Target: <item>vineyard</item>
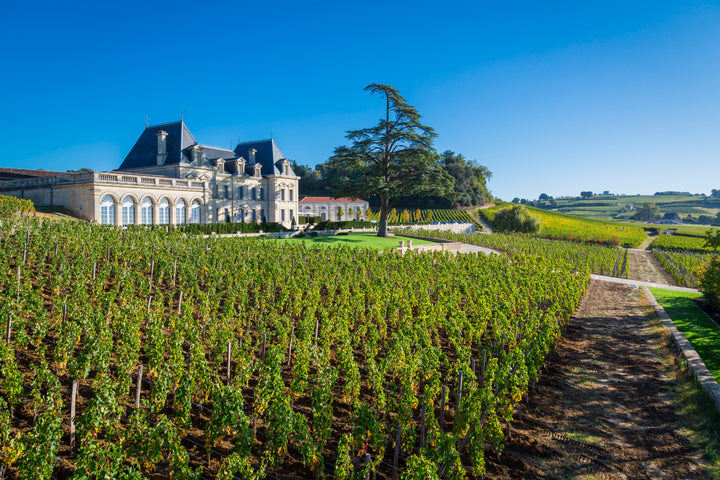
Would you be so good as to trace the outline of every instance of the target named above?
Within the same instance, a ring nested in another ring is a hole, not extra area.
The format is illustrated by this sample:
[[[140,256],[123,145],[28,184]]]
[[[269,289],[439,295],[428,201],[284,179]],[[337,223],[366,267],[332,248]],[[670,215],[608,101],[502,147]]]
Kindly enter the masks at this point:
[[[457,234],[449,232],[427,231],[412,231],[413,235],[454,241],[472,244],[505,252],[511,257],[528,255],[539,256],[561,262],[567,262],[575,268],[597,274],[624,278],[628,277],[628,250],[617,247],[533,238],[525,235],[515,234],[501,234],[479,235]],[[398,234],[409,233],[401,229],[394,229]]]
[[[608,245],[620,245],[628,247],[636,247],[644,240],[646,236],[642,228],[628,225],[618,225],[602,221],[579,217],[528,207],[530,214],[540,219],[542,226],[539,236],[549,239],[570,241],[584,243],[592,243]],[[510,204],[502,204],[495,207],[480,210],[480,214],[484,216],[488,222],[492,223],[496,211]]]
[[[679,252],[656,249],[652,253],[658,260],[666,271],[670,274],[679,285],[684,287],[697,288],[698,284],[696,273],[703,263],[709,259],[710,255],[705,255],[689,252]]]
[[[695,252],[706,253],[713,251],[709,248],[704,246],[705,242],[705,238],[691,236],[677,235],[659,235],[652,244],[652,248],[656,249]]]
[[[476,223],[476,220],[467,211],[450,209],[408,210],[403,210],[399,212],[395,208],[389,212],[388,219],[388,224],[418,223],[429,223],[434,222],[449,223],[453,222],[460,223]],[[375,212],[368,215],[368,219],[378,221],[379,219],[379,212]]]
[[[406,255],[340,247],[329,249],[263,240],[189,237],[177,231],[113,228],[62,222],[37,223],[28,219],[3,222],[0,238],[0,314],[7,331],[0,345],[0,468],[6,478],[339,478],[458,478],[483,475],[485,455],[503,449],[504,430],[515,414],[530,384],[536,381],[545,358],[583,294],[589,279],[588,270],[550,256],[492,256],[432,254]]]

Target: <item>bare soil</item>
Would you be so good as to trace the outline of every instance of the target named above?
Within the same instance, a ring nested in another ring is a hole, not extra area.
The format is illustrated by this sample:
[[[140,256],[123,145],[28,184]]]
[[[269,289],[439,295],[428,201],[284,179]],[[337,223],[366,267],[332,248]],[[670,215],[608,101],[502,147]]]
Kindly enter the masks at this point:
[[[629,269],[628,273],[630,279],[676,286],[677,284],[670,274],[668,274],[659,262],[650,251],[643,251],[632,248],[629,252]]]
[[[662,341],[650,330],[639,290],[626,285],[593,281],[575,316],[571,320],[554,354],[550,356],[541,380],[529,397],[529,407],[525,407],[521,419],[512,422],[511,435],[499,460],[489,461],[486,478],[502,480],[519,479],[708,479],[702,454],[682,429],[683,422],[673,393],[672,366],[662,360],[654,348]]]

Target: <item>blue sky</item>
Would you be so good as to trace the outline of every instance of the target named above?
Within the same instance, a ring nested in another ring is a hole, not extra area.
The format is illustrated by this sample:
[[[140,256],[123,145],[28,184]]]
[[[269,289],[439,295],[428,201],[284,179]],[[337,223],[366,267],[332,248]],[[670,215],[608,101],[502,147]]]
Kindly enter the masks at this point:
[[[436,150],[450,149],[486,166],[494,173],[489,188],[499,198],[576,195],[585,190],[633,194],[672,190],[706,193],[720,186],[720,2],[665,1],[527,2],[454,1],[274,2],[24,2],[10,0],[0,8],[1,77],[0,134],[4,150],[0,167],[64,170],[86,167],[104,171],[118,166],[146,125],[179,120],[181,114],[199,142],[224,147],[273,135],[287,157],[309,166],[325,161],[336,146],[345,144],[345,131],[373,125],[382,115],[381,99],[362,90],[372,82],[395,86],[437,132]]]

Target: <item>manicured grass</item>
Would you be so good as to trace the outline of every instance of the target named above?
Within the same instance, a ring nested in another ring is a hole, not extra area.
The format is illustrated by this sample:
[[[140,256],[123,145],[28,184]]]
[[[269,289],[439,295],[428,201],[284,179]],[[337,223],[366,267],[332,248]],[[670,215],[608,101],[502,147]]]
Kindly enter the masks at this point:
[[[692,299],[702,295],[697,293],[681,292],[656,288],[650,288],[651,292],[660,304],[667,312],[679,330],[686,336],[700,356],[716,380],[720,381],[720,327],[715,323],[694,304]]]
[[[313,245],[330,246],[338,246],[340,245],[375,249],[382,250],[399,247],[399,242],[411,240],[414,245],[421,245],[435,243],[430,241],[397,236],[386,238],[382,238],[371,234],[369,235],[344,235],[324,236],[286,239],[280,241],[299,242],[303,242],[309,246]]]

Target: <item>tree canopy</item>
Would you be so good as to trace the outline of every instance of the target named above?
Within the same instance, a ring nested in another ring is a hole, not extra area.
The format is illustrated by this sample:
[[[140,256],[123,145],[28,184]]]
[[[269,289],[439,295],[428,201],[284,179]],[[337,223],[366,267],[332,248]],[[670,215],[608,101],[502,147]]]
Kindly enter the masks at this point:
[[[652,220],[660,218],[660,210],[658,206],[653,202],[646,202],[641,205],[637,210],[634,216],[635,219],[645,221]]]
[[[346,137],[353,144],[337,147],[326,165],[338,175],[333,186],[335,196],[366,197],[378,197],[380,206],[380,216],[378,236],[388,236],[387,223],[389,211],[400,198],[412,195],[443,195],[453,188],[453,179],[442,167],[439,156],[432,147],[436,134],[433,129],[420,123],[420,116],[414,107],[408,104],[395,88],[380,84],[370,84],[365,90],[385,97],[385,116],[373,127],[348,131]]]

